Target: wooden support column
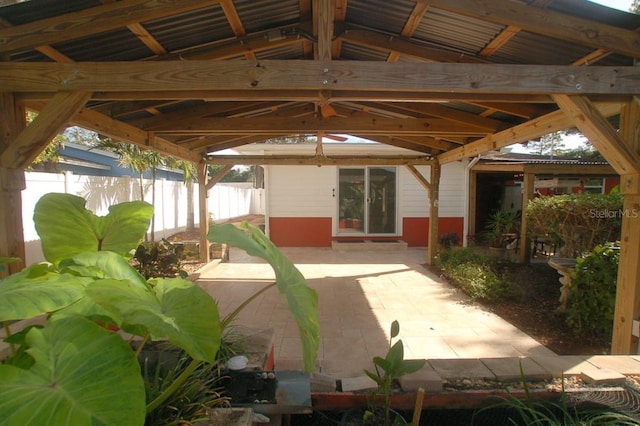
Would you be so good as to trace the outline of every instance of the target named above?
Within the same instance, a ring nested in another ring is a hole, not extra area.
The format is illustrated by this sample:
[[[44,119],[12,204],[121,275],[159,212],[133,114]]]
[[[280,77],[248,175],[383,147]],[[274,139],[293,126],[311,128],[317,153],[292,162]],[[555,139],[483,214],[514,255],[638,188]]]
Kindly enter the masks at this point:
[[[468,224],[467,235],[462,236],[468,240],[466,242],[469,246],[469,237],[476,237],[476,233],[477,199],[477,178],[478,173],[472,169],[469,174],[469,191]]]
[[[430,165],[430,182],[412,165],[405,166],[410,172],[426,190],[429,198],[429,221],[428,238],[427,263],[432,265],[438,250],[438,224],[439,184],[441,172],[441,166],[439,162],[435,162]]]
[[[208,192],[233,168],[233,165],[227,165],[209,180],[208,173],[208,164],[204,161],[198,164],[199,195],[200,234],[200,261],[207,264],[210,260],[209,251],[209,242],[207,238],[209,231]]]
[[[439,201],[439,185],[441,173],[441,166],[439,162],[436,162],[430,166],[431,173],[430,180],[431,188],[429,196],[430,211],[429,220],[429,237],[427,257],[427,264],[433,264],[438,251],[438,243]]]
[[[21,168],[10,165],[0,165],[0,257],[16,257],[22,259],[22,262],[7,264],[5,272],[0,272],[0,277],[15,273],[25,267],[25,251],[23,231],[21,193],[25,188],[24,172]],[[11,144],[26,126],[25,110],[15,103],[15,99],[12,93],[0,93],[0,155],[10,149]]]
[[[632,329],[633,319],[640,319],[640,174],[636,173],[621,176],[620,190],[624,197],[620,259],[618,272],[611,354],[638,354],[638,338],[632,335]],[[620,121],[620,136],[634,153],[640,153],[640,99],[636,98],[622,109]]]
[[[199,251],[200,262],[205,263],[209,263],[209,242],[207,238],[209,230],[208,196],[207,182],[208,176],[208,170],[207,163],[201,162],[197,165],[199,196],[199,232],[200,236]]]
[[[529,264],[531,257],[531,239],[528,234],[528,227],[526,215],[528,203],[533,197],[535,178],[535,174],[530,172],[525,172],[522,187],[522,210],[521,217],[520,244],[519,260],[521,264]]]

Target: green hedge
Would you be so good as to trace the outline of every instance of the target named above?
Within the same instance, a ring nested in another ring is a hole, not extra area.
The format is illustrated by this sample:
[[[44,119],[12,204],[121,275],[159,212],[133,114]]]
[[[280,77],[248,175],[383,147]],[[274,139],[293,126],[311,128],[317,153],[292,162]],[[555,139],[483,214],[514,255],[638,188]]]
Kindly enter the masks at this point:
[[[504,263],[494,256],[468,248],[455,248],[440,253],[436,259],[436,265],[442,272],[444,276],[458,286],[474,300],[494,301],[502,298],[509,297],[513,294],[513,288],[506,276]]]
[[[589,254],[577,259],[577,265],[573,275],[571,291],[568,302],[567,319],[568,324],[577,336],[594,339],[611,337],[615,304],[617,276],[620,246],[618,242],[596,246]]]
[[[530,234],[537,235],[547,235],[561,250],[561,255],[568,257],[576,257],[593,249],[596,245],[620,239],[620,235],[622,218],[624,214],[622,197],[618,194],[570,194],[564,195],[539,197],[529,201],[526,212]]]

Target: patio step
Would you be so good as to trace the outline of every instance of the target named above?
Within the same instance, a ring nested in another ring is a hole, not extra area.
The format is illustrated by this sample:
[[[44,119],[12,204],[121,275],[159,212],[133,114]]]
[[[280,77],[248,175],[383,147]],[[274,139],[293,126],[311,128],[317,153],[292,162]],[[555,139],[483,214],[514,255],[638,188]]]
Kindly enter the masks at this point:
[[[332,247],[334,250],[355,251],[359,251],[376,250],[380,251],[389,250],[405,250],[408,246],[406,242],[399,240],[343,240],[341,241],[332,241]]]

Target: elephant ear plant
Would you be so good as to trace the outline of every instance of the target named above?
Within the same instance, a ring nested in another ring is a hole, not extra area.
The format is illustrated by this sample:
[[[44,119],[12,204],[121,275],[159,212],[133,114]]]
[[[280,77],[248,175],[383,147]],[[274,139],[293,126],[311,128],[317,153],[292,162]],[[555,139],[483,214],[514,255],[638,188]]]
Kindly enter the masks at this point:
[[[36,264],[0,281],[0,321],[4,322],[11,354],[0,367],[0,419],[7,425],[37,424],[42,425],[143,425],[146,414],[159,406],[202,362],[215,363],[223,327],[215,301],[202,289],[190,281],[179,278],[146,280],[127,262],[147,231],[153,208],[145,202],[122,203],[111,207],[108,215],[100,218],[85,208],[85,199],[67,194],[46,194],[36,205],[34,219],[48,263]],[[115,332],[108,329],[105,324],[112,324],[140,339],[137,352],[150,340],[166,340],[184,350],[193,360],[182,375],[157,398],[147,404],[140,366],[131,345]],[[47,315],[45,327],[32,327],[10,336],[8,322]],[[290,302],[316,294],[300,293],[297,282],[288,297]],[[317,318],[317,310],[307,314],[309,318]],[[305,308],[318,307],[312,301]],[[305,356],[315,356],[311,349]]]

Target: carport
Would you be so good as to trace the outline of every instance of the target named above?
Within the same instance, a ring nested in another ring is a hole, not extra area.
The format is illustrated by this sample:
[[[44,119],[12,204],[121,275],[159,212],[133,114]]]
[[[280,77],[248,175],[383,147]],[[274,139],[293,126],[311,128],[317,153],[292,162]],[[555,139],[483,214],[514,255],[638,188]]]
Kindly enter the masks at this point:
[[[431,218],[437,218],[440,166],[576,126],[606,158],[620,177],[627,211],[640,210],[640,71],[635,58],[640,57],[640,16],[614,11],[586,1],[552,0],[515,1],[443,0],[178,0],[66,1],[32,0],[0,7],[0,216],[0,257],[24,255],[20,196],[24,183],[24,170],[58,132],[72,124],[115,138],[200,164],[201,189],[207,187],[206,164],[358,164],[363,158],[332,158],[322,154],[322,139],[333,134],[349,134],[416,151],[415,156],[365,159],[388,165],[430,164],[430,176],[417,176],[428,187]],[[632,334],[633,319],[640,317],[640,222],[632,215],[625,215],[612,354],[635,353],[638,341]],[[304,158],[228,158],[216,155],[220,150],[292,134],[317,135],[317,155]],[[437,229],[431,228],[428,261],[435,255]],[[26,125],[26,109],[40,112],[36,120]],[[201,211],[201,223],[206,223],[207,211]]]

